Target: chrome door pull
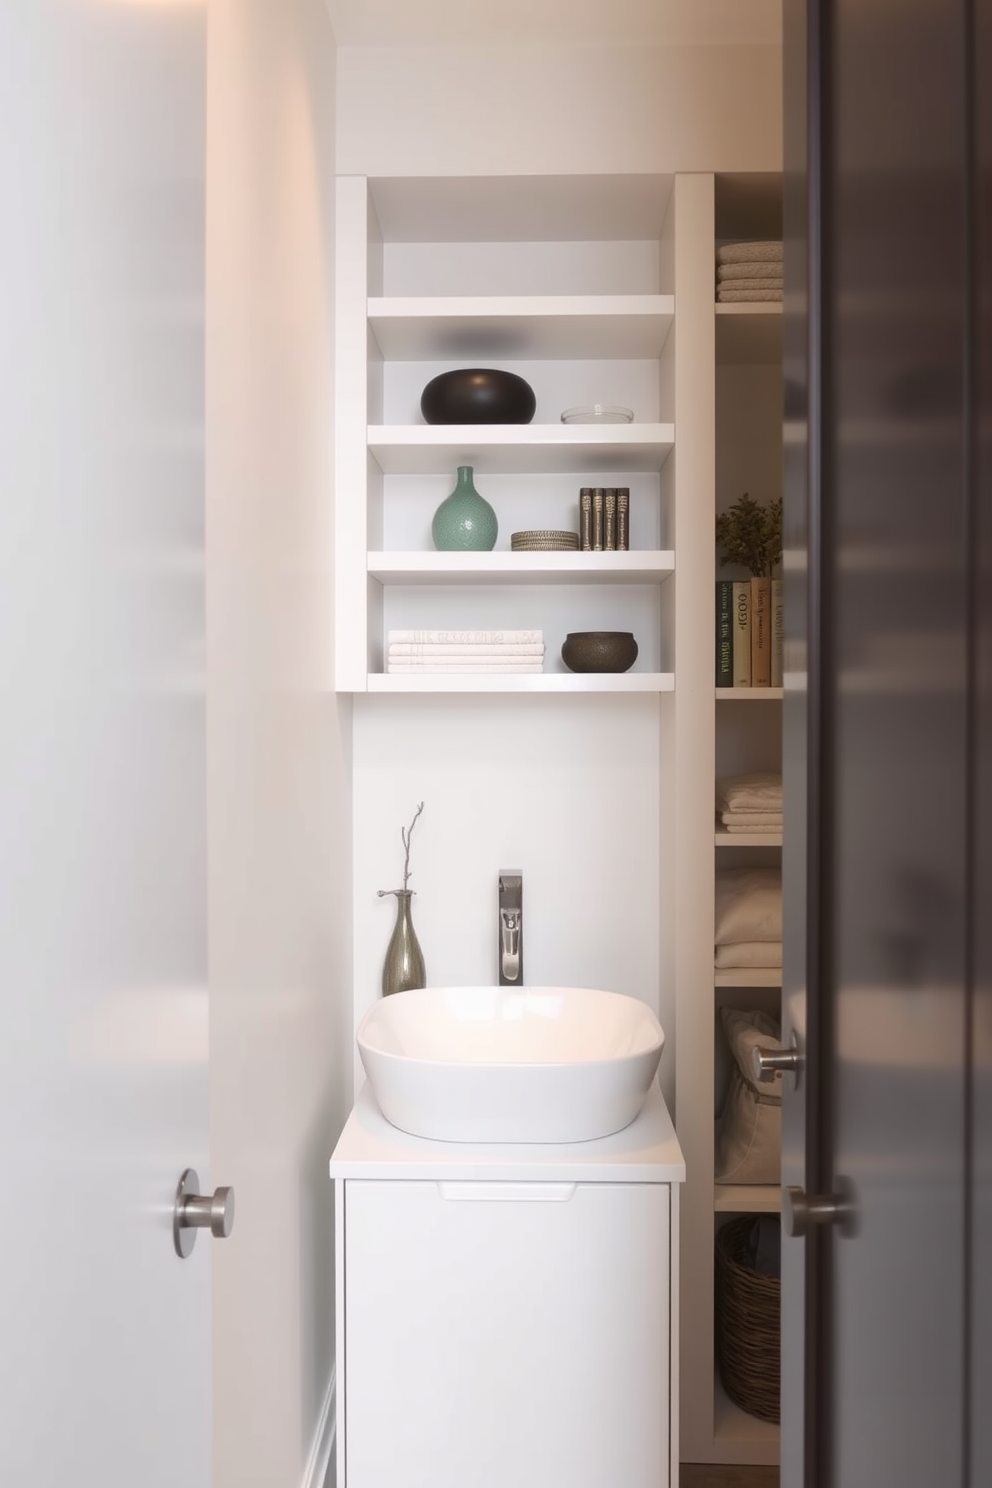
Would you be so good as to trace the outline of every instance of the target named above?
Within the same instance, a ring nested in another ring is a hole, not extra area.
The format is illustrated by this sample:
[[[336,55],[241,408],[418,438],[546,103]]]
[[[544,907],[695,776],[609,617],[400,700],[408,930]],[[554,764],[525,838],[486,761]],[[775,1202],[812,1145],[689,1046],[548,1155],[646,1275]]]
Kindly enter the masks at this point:
[[[799,1050],[795,1047],[789,1050],[775,1050],[756,1047],[752,1048],[752,1070],[755,1081],[761,1083],[771,1083],[778,1073],[793,1073],[796,1084],[803,1067],[803,1059]]]
[[[838,1181],[837,1192],[831,1195],[807,1195],[802,1187],[788,1186],[783,1190],[781,1212],[782,1226],[787,1236],[798,1238],[804,1237],[812,1227],[822,1225],[835,1225],[846,1239],[857,1233],[857,1212],[853,1188],[848,1180]]]
[[[196,1170],[188,1169],[183,1172],[177,1187],[173,1215],[173,1237],[176,1254],[182,1259],[187,1258],[193,1250],[199,1229],[206,1227],[215,1238],[223,1239],[228,1237],[233,1229],[235,1206],[233,1188],[219,1186],[212,1195],[200,1195],[199,1180]]]

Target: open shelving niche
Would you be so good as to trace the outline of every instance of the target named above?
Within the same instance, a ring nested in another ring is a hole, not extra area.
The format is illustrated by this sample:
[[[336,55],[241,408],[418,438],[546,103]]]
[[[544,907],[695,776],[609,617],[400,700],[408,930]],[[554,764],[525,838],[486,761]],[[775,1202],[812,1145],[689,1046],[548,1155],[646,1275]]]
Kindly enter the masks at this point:
[[[336,407],[336,490],[336,582],[336,688],[348,692],[668,692],[675,687],[671,605],[662,588],[674,571],[674,477],[667,467],[674,445],[674,270],[670,239],[674,178],[545,178],[540,184],[508,178],[440,181],[341,179],[338,192],[337,363],[356,372],[338,380]],[[543,675],[390,676],[384,661],[389,629],[541,628],[546,646]],[[419,413],[420,394],[430,378],[454,366],[497,365],[525,377],[538,397],[535,419],[528,425],[430,426]],[[630,487],[630,552],[594,554],[512,553],[510,534],[528,528],[577,529],[580,485]],[[459,465],[471,465],[477,487],[498,512],[499,536],[492,554],[435,553],[429,532],[433,512],[452,488]],[[564,636],[576,629],[630,629],[638,639],[639,659],[623,677],[569,674],[559,656]],[[559,417],[565,408],[600,401],[618,402],[635,410],[629,425],[565,425]]]
[[[697,956],[683,955],[678,1002],[679,1076],[678,1129],[686,1159],[688,1177],[682,1208],[682,1316],[695,1319],[692,1333],[683,1333],[681,1447],[683,1460],[769,1465],[779,1461],[779,1429],[740,1410],[726,1395],[715,1360],[714,1239],[719,1226],[743,1214],[777,1213],[781,1207],[779,1186],[715,1184],[715,1120],[732,1059],[720,1031],[718,1008],[728,1005],[780,1014],[782,972],[778,969],[714,970],[711,914],[694,916],[688,904],[685,918],[698,938]],[[709,597],[717,577],[744,577],[743,572],[716,568],[714,517],[745,491],[763,502],[781,493],[782,387],[782,305],[761,303],[713,306],[714,404],[714,462],[705,519],[709,558],[704,582]],[[781,834],[729,834],[713,822],[713,781],[720,776],[760,769],[781,768],[781,688],[713,688],[707,733],[700,724],[700,740],[708,740],[709,788],[701,787],[697,806],[710,850],[693,858],[685,892],[712,906],[715,872],[732,865],[781,863]],[[731,239],[781,237],[781,182],[776,176],[714,178],[711,237],[715,246]],[[687,1109],[685,1087],[689,1072],[698,1082]]]

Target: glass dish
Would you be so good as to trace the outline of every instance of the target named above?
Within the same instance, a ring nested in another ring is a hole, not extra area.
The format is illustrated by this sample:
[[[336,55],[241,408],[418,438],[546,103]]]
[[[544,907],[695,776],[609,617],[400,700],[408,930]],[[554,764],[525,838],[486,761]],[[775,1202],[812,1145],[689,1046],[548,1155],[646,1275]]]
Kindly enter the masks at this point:
[[[595,403],[566,409],[561,415],[561,422],[568,424],[629,423],[634,419],[633,410],[622,406]]]

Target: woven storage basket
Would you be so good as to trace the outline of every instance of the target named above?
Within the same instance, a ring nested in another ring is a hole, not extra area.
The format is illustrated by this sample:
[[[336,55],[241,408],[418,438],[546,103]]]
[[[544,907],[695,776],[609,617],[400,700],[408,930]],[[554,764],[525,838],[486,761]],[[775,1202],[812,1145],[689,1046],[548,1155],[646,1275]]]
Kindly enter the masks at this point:
[[[728,1222],[716,1233],[716,1339],[718,1364],[726,1393],[741,1409],[767,1422],[780,1422],[780,1279],[756,1272],[748,1262],[748,1238],[754,1215]]]

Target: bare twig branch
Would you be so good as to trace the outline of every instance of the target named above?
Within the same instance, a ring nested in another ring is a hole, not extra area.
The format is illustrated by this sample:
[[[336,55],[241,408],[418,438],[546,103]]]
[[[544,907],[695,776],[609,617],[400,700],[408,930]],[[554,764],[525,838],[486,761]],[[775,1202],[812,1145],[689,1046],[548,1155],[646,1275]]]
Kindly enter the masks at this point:
[[[408,829],[401,828],[401,839],[404,845],[405,853],[403,884],[405,890],[409,879],[412,874],[409,868],[410,844],[413,830],[417,820],[425,807],[422,801],[418,806],[410,825]]]

